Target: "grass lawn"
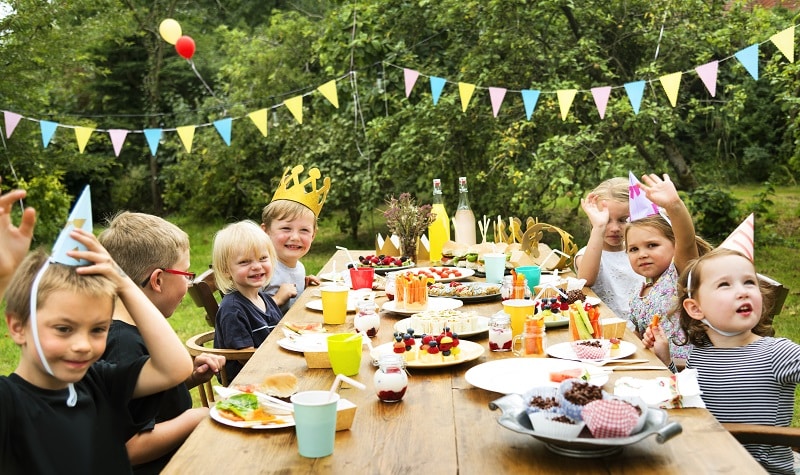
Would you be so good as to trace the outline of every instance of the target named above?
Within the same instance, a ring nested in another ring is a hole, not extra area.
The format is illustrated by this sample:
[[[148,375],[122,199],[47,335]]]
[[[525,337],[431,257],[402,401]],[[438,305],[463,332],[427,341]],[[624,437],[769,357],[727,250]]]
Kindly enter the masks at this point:
[[[756,264],[759,272],[768,275],[782,283],[791,290],[782,312],[775,320],[776,333],[800,343],[800,301],[798,297],[800,285],[800,272],[797,267],[800,243],[800,190],[796,187],[777,188],[770,214],[775,218],[767,225],[757,219],[758,236],[766,235],[767,242],[756,242]],[[374,237],[366,231],[362,231],[363,238],[358,242],[354,242],[341,233],[336,224],[336,217],[324,216],[311,251],[303,260],[308,272],[315,273],[326,263],[338,244],[353,249],[371,249],[374,245]],[[190,235],[192,248],[192,270],[199,273],[207,269],[211,261],[211,249],[214,233],[226,223],[220,222],[192,222],[182,219],[170,219]],[[170,322],[182,340],[210,329],[205,322],[202,309],[195,306],[188,295],[171,318]],[[3,324],[0,333],[0,374],[8,374],[15,368],[18,357],[18,350],[8,336],[7,328]],[[733,194],[742,199],[742,207],[761,189],[754,187],[736,187]],[[800,427],[800,392],[796,392],[794,426]],[[575,233],[576,243],[581,244],[585,241],[579,230],[566,229]],[[195,405],[199,405],[197,394],[194,390]],[[375,222],[383,223],[379,215]],[[363,229],[370,228],[366,224]]]

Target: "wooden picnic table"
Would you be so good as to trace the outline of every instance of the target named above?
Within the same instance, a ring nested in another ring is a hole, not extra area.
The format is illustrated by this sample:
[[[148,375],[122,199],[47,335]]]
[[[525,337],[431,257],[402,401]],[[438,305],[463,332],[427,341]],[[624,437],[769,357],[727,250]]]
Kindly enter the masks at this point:
[[[668,409],[669,420],[682,425],[683,432],[660,445],[653,436],[624,448],[621,453],[601,458],[574,458],[554,453],[534,437],[509,430],[498,424],[499,411],[490,410],[488,404],[504,395],[472,386],[463,376],[470,367],[498,359],[514,357],[510,352],[489,352],[486,333],[467,338],[484,346],[487,350],[477,360],[440,368],[410,369],[408,392],[400,403],[383,403],[378,400],[373,389],[374,367],[366,349],[357,379],[367,385],[366,391],[343,387],[339,395],[357,404],[357,410],[351,429],[337,432],[333,455],[316,460],[299,456],[294,428],[260,430],[232,428],[209,419],[202,422],[175,455],[163,473],[187,474],[322,473],[394,474],[498,474],[502,473],[609,474],[762,473],[763,469],[705,408]],[[279,329],[274,331],[243,368],[231,385],[259,384],[269,373],[290,372],[298,377],[300,390],[328,389],[336,377],[331,369],[309,369],[302,354],[281,348],[276,342],[285,337]],[[310,286],[297,300],[283,319],[294,322],[322,322],[322,313],[305,308],[307,303],[319,296],[318,289]],[[381,329],[373,340],[375,346],[392,341],[393,325],[405,316],[381,312]],[[622,375],[645,378],[670,375],[667,370],[613,372],[604,388],[613,392],[614,381]],[[647,358],[649,363],[663,366],[651,351],[644,349],[636,336],[628,331],[623,339],[637,346],[632,358]],[[464,306],[461,310],[474,310],[480,315],[490,316],[503,308],[500,300]],[[319,274],[331,272],[335,263],[338,270],[346,268],[347,255],[338,250]],[[549,345],[570,340],[567,329],[547,329]],[[349,313],[345,325],[326,326],[329,332],[353,331],[353,314]],[[602,304],[601,313],[605,316],[614,315]],[[350,251],[353,255],[369,254],[373,251]]]

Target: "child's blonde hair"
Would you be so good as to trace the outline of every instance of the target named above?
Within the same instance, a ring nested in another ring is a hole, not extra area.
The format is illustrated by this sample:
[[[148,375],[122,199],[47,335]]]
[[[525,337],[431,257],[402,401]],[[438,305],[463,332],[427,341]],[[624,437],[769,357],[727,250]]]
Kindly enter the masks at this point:
[[[614,177],[601,182],[592,192],[602,199],[607,199],[623,203],[628,203],[629,199],[629,180],[621,177]]]
[[[149,276],[156,268],[172,268],[190,248],[189,235],[175,225],[159,217],[153,215],[123,211],[110,219],[107,228],[99,234],[98,239],[113,257],[116,263],[131,277],[134,282],[141,282]]]
[[[627,243],[627,235],[631,229],[649,227],[659,232],[665,237],[674,245],[676,243],[674,232],[670,223],[662,216],[657,214],[629,222],[625,229],[625,239]],[[695,242],[698,251],[698,255],[702,256],[711,250],[712,246],[705,240],[699,236],[695,235]]]
[[[212,265],[217,287],[224,293],[228,293],[236,289],[235,285],[231,277],[231,260],[238,255],[249,253],[258,257],[266,250],[273,265],[277,262],[275,250],[269,237],[255,222],[248,220],[230,224],[217,232],[214,238],[212,254]],[[267,281],[272,279],[269,275]]]
[[[76,272],[77,267],[69,266],[51,262],[40,279],[36,299],[36,309],[40,308],[49,297],[56,291],[68,291],[79,295],[102,298],[108,297],[112,305],[112,313],[108,314],[111,319],[117,291],[116,285],[109,279],[101,275],[81,275]],[[30,303],[32,296],[32,285],[37,274],[49,257],[47,253],[40,249],[29,253],[21,263],[10,282],[6,295],[6,314],[26,325],[30,316]]]
[[[268,230],[273,220],[294,220],[305,214],[309,214],[313,218],[314,226],[314,234],[317,230],[317,218],[311,209],[297,202],[283,199],[278,199],[270,203],[263,208],[262,215],[262,224],[265,230]]]

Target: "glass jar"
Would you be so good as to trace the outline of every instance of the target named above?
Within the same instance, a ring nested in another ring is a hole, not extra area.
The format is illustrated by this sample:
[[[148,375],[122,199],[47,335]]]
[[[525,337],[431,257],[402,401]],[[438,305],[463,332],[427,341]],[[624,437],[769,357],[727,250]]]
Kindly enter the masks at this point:
[[[513,284],[513,275],[505,275],[502,282],[500,291],[502,300],[507,300],[512,298]]]
[[[408,384],[408,378],[405,369],[405,361],[402,355],[393,353],[380,356],[379,361],[379,367],[374,376],[374,386],[378,399],[384,402],[397,402],[401,401],[406,392]]]
[[[513,275],[507,275],[503,277],[503,282],[501,286],[501,297],[503,300],[514,299],[531,299],[532,294],[527,284],[527,279],[523,279],[515,284]]]
[[[488,326],[489,340],[489,347],[490,351],[501,352],[510,351],[512,346],[512,331],[510,321],[510,315],[502,311],[495,314],[490,318]]]
[[[397,272],[390,272],[385,275],[385,292],[388,300],[394,300],[395,294],[395,288],[396,288],[395,284]]]
[[[371,338],[377,335],[377,333],[380,327],[380,318],[376,310],[376,305],[373,299],[367,298],[357,303],[357,312],[354,318],[354,325],[356,332],[365,334]]]
[[[528,318],[525,323],[523,334],[514,337],[512,343],[512,348],[515,356],[534,357],[547,357],[546,351],[547,343],[545,327],[543,318]]]

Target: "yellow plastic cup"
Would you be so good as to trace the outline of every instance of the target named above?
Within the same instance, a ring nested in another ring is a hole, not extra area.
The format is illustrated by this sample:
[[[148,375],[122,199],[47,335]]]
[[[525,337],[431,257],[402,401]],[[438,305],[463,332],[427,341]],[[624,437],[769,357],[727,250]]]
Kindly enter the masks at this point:
[[[534,314],[534,301],[527,299],[511,299],[503,301],[504,312],[510,315],[511,321],[512,337],[523,333],[524,325],[526,319]]]
[[[342,286],[322,286],[320,288],[322,303],[323,323],[336,325],[345,323],[346,319],[348,298],[349,288]]]
[[[358,375],[361,363],[363,339],[362,335],[358,333],[342,333],[329,336],[327,340],[328,353],[332,368],[335,374],[342,374],[346,376],[353,376]]]

